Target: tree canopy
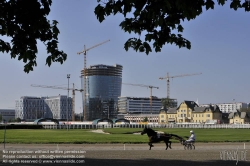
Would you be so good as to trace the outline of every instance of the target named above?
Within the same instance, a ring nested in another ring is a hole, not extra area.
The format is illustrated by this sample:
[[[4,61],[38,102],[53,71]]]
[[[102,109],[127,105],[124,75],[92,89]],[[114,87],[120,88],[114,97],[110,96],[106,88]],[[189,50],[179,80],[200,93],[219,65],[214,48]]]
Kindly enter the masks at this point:
[[[148,117],[146,117],[141,121],[144,122],[148,122]]]
[[[137,34],[137,37],[129,38],[124,45],[125,51],[132,47],[135,51],[144,52],[148,55],[152,50],[150,43],[151,41],[155,52],[160,52],[162,48],[165,44],[174,44],[180,48],[185,47],[183,48],[191,49],[191,42],[182,36],[184,28],[182,24],[184,20],[188,20],[194,19],[198,16],[205,10],[214,9],[215,4],[216,0],[108,0],[104,1],[102,0],[98,0],[99,4],[96,6],[95,11],[97,18],[100,22],[104,21],[107,16],[111,15],[115,15],[119,13],[124,16],[124,20],[119,25],[125,32]],[[250,11],[250,0],[245,0],[241,2],[240,0],[231,0],[230,8],[236,10],[243,7],[246,11]],[[217,0],[217,4],[223,6],[227,0]]]
[[[125,50],[131,48],[137,51],[149,54],[153,48],[155,52],[160,52],[162,48],[165,44],[174,44],[180,48],[183,47],[189,49],[191,48],[191,42],[182,36],[183,28],[182,24],[184,20],[189,20],[194,19],[198,16],[205,10],[214,9],[215,3],[219,5],[224,5],[227,0],[156,0],[97,0],[97,5],[94,12],[95,12],[97,18],[100,22],[104,21],[106,17],[120,13],[124,16],[124,20],[119,25],[125,32],[137,34],[137,36],[128,39],[124,45]],[[55,20],[50,21],[47,18],[50,12],[52,0],[0,0],[0,35],[8,37],[12,40],[9,42],[0,39],[0,51],[4,53],[10,53],[11,58],[17,58],[25,63],[24,67],[24,71],[28,73],[33,70],[33,66],[37,66],[36,59],[38,51],[37,44],[38,40],[45,44],[48,55],[46,59],[46,63],[49,67],[54,62],[58,62],[62,64],[67,58],[67,55],[62,51],[58,49],[58,35],[60,32],[57,26],[58,22]],[[236,10],[242,7],[246,11],[250,11],[250,7],[249,0],[242,1],[238,0],[231,0],[230,8]]]
[[[28,73],[33,70],[33,66],[37,66],[36,59],[38,51],[37,46],[37,40],[43,42],[46,47],[48,56],[45,63],[49,66],[54,62],[58,62],[62,63],[66,60],[67,56],[63,51],[58,51],[58,38],[59,30],[57,27],[58,22],[55,20],[51,21],[46,18],[50,12],[50,7],[52,3],[52,0],[0,0],[0,36],[6,36],[11,38],[11,43],[7,42],[0,39],[0,51],[3,52],[10,53],[11,58],[17,58],[25,63],[24,70],[27,74]]]

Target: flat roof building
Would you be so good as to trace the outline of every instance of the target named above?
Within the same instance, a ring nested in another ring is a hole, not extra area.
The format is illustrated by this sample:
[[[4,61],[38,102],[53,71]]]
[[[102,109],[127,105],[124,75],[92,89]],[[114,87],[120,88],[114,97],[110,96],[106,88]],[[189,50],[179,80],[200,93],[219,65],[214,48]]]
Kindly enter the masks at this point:
[[[215,104],[216,105],[218,105],[218,106],[223,113],[227,113],[236,112],[242,108],[247,108],[248,106],[248,104],[247,103],[239,102],[233,102],[231,103],[219,103]],[[214,104],[202,104],[201,103],[200,107],[206,107],[210,105],[214,105]]]
[[[62,95],[57,95],[59,96],[42,97],[22,96],[20,99],[16,100],[15,113],[15,118],[19,118],[23,120],[30,121],[32,121],[36,119],[44,118],[63,119],[68,120],[72,120],[72,99],[73,98]]]
[[[82,83],[82,89],[84,89],[83,95],[83,107],[85,112],[83,112],[84,118],[86,120],[93,120],[103,118],[107,118],[111,119],[117,117],[117,109],[118,97],[121,96],[122,74],[122,69],[123,69],[122,65],[115,64],[113,66],[101,64],[92,65],[84,71],[84,70],[81,71]],[[86,80],[86,87],[84,88],[84,76]]]
[[[15,109],[0,109],[0,114],[2,117],[2,121],[8,122],[8,121],[12,119],[13,121],[15,118]]]
[[[119,97],[118,100],[118,109],[119,114],[159,114],[159,112],[162,106],[162,98],[152,97],[152,108],[151,105],[150,98],[146,97]]]

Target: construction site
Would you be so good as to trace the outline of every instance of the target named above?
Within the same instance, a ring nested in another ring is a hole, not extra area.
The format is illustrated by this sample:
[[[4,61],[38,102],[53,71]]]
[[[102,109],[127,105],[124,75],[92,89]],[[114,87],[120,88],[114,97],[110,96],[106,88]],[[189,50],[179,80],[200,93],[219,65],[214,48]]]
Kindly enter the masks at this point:
[[[19,104],[16,105],[17,115],[16,113],[16,118],[26,119],[51,118],[62,119],[68,121],[75,121],[75,95],[76,91],[82,93],[82,117],[81,121],[92,121],[96,119],[104,119],[102,118],[112,119],[117,118],[117,116],[127,115],[131,116],[141,114],[158,114],[161,108],[171,108],[176,107],[178,103],[177,100],[170,97],[170,80],[179,77],[193,76],[202,74],[203,73],[184,74],[171,76],[168,72],[166,76],[158,78],[161,80],[166,80],[166,98],[157,98],[157,96],[153,96],[153,89],[160,89],[157,86],[122,82],[122,74],[123,66],[119,64],[111,65],[100,64],[87,66],[87,52],[92,49],[97,47],[110,41],[110,39],[88,48],[84,44],[84,50],[77,53],[79,55],[84,54],[84,66],[80,76],[81,80],[81,88],[77,90],[74,86],[70,89],[69,82],[70,74],[67,74],[68,82],[68,87],[31,84],[32,87],[46,88],[68,90],[68,95],[63,98],[61,96],[49,97],[45,100],[52,100],[49,102],[45,102],[44,98],[29,97],[25,96],[20,98]],[[128,96],[122,97],[121,95],[122,89],[122,85],[135,86],[150,89],[150,93],[148,97],[139,97],[133,98]],[[72,97],[69,97],[69,91],[72,91]],[[45,103],[45,106],[41,107],[41,103]],[[21,101],[22,99],[26,102]],[[53,100],[49,98],[54,98]]]

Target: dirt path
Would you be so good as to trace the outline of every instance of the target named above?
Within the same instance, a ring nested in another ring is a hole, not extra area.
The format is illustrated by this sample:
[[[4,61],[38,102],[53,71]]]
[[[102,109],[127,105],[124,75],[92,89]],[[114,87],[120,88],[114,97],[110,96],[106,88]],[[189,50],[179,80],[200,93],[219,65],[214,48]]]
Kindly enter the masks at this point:
[[[161,143],[155,145],[150,152],[149,148],[147,144],[76,144],[6,144],[4,154],[3,151],[3,146],[0,147],[2,160],[3,162],[3,155],[7,156],[6,151],[12,152],[16,151],[20,154],[22,152],[31,153],[40,152],[44,152],[44,155],[55,155],[51,152],[67,152],[67,154],[60,154],[62,157],[68,155],[79,155],[78,161],[82,162],[81,165],[92,166],[97,165],[101,165],[105,166],[108,165],[112,166],[141,165],[145,166],[166,165],[188,165],[192,166],[209,165],[237,165],[250,165],[250,143],[229,143],[196,143],[196,150],[184,150],[182,145],[175,143],[172,145],[172,149],[165,150],[165,145]],[[46,163],[40,164],[17,164],[3,163],[0,165],[47,165],[54,165]],[[64,164],[60,163],[55,165],[80,165],[81,164]],[[63,158],[68,160],[73,158]],[[48,156],[44,158],[49,160]]]

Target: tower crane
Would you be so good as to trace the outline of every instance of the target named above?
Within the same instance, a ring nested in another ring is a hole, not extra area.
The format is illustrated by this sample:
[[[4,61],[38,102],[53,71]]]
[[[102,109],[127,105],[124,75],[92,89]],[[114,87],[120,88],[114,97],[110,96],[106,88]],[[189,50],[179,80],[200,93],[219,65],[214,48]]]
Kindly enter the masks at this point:
[[[82,52],[84,55],[84,90],[85,88],[84,95],[84,113],[83,111],[84,116],[84,120],[86,120],[86,113],[87,109],[86,102],[87,101],[86,96],[87,96],[86,91],[86,69],[87,61],[86,54],[87,56],[87,51],[89,51],[89,50],[99,46],[105,43],[110,41],[111,40],[107,40],[105,41],[100,43],[88,48],[86,48],[85,44],[84,46],[84,50],[80,52],[77,53],[79,56]]]
[[[169,76],[169,73],[167,73],[167,76],[158,78],[162,80],[165,79],[166,79],[167,83],[167,99],[169,99],[170,95],[170,78],[182,77],[187,76],[199,75],[203,73],[186,74],[171,76]]]
[[[150,88],[150,110],[152,114],[152,89],[154,88],[159,89],[159,87],[157,87],[150,85],[136,84],[127,83],[123,83],[121,84],[136,86],[145,87]]]
[[[72,121],[75,121],[75,115],[74,117],[75,111],[75,91],[79,91],[81,92],[85,90],[81,89],[75,89],[74,86],[74,82],[73,84],[73,88],[60,87],[56,86],[39,85],[35,84],[31,84],[32,87],[37,87],[46,88],[59,89],[68,90],[72,90]]]

